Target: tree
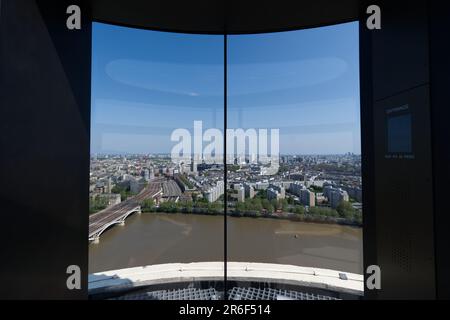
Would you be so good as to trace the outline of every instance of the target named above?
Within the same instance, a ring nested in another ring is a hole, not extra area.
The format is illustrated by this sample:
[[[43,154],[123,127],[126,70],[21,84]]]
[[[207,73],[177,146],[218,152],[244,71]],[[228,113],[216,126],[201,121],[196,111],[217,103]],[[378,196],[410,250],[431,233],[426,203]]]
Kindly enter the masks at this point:
[[[241,202],[238,202],[236,205],[235,210],[237,213],[241,213],[245,212],[245,204]]]
[[[274,209],[274,210],[278,210],[279,206],[279,201],[276,199],[272,199],[271,202],[271,204]]]
[[[120,194],[121,196],[121,201],[123,201],[127,199],[129,197],[135,194],[131,193],[130,186],[125,185],[121,184],[123,185],[116,185],[112,188],[111,192],[116,194]]]
[[[141,208],[143,212],[150,212],[154,210],[154,203],[153,199],[149,198],[151,199],[146,199],[141,202]]]
[[[323,187],[312,185],[311,187],[310,185],[310,189],[314,192],[319,193],[323,192]]]
[[[89,213],[91,214],[99,211],[105,209],[108,205],[108,201],[107,199],[103,197],[98,196],[96,197],[90,197],[89,200]]]
[[[294,210],[295,213],[301,215],[303,215],[305,211],[304,207],[302,206],[296,206]]]
[[[268,209],[270,205],[270,201],[267,199],[262,199],[261,203],[262,203],[263,208],[267,210]]]
[[[193,209],[193,202],[191,201],[186,201],[185,206],[185,210],[187,213],[191,213]]]
[[[257,212],[261,212],[263,208],[262,204],[261,199],[257,198],[252,199],[253,201],[253,206],[254,210],[259,211]]]
[[[281,208],[283,211],[287,211],[288,207],[289,204],[287,199],[283,199],[280,201],[281,207]]]
[[[263,199],[267,199],[267,190],[259,190],[255,196],[257,198]]]
[[[353,219],[354,215],[356,210],[353,208],[352,204],[346,201],[341,201],[337,207],[336,209],[339,214],[340,217],[347,219]]]
[[[329,208],[321,207],[310,207],[309,210],[309,214],[315,216],[335,217],[338,217],[339,215],[337,211],[333,209]]]

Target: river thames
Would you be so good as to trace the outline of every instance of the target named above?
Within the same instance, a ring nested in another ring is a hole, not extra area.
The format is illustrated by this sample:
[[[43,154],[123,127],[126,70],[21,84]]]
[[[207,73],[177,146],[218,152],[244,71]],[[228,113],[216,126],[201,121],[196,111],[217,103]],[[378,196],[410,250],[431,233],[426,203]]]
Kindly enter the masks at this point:
[[[131,216],[126,221],[124,226],[116,225],[101,235],[99,243],[89,244],[89,273],[146,265],[179,262],[223,261],[224,251],[224,217],[186,214],[143,213]],[[362,229],[348,226],[299,222],[278,219],[262,218],[227,217],[228,243],[228,261],[277,263],[331,269],[362,274]]]

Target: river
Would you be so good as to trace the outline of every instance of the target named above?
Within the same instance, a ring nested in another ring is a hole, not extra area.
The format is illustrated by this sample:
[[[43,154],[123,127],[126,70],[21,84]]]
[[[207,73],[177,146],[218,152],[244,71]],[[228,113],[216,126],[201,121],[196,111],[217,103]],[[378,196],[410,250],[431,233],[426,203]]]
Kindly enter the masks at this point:
[[[177,262],[223,261],[223,216],[143,213],[131,216],[126,221],[124,226],[116,225],[101,235],[99,243],[89,245],[89,273],[146,265]],[[362,274],[362,229],[353,227],[328,224],[317,224],[265,218],[249,218],[227,217],[228,243],[228,261],[278,263],[332,269]]]

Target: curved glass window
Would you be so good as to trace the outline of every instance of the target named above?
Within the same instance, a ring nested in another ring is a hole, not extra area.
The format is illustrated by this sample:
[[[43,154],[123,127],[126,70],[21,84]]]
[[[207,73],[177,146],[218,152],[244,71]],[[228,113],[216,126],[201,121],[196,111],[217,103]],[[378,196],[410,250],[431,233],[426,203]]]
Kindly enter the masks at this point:
[[[223,163],[210,164],[206,169],[200,152],[194,153],[194,125],[204,131],[213,128],[223,129],[223,78],[223,37],[219,36],[179,34],[144,30],[94,23],[93,30],[92,87],[90,200],[90,228],[89,267],[91,273],[170,263],[218,262],[223,266],[223,196]],[[173,149],[184,143],[187,147],[179,152],[177,160],[172,155]]]
[[[351,291],[354,296],[362,295],[362,203],[358,22],[304,30],[250,35],[195,35],[142,30],[97,23],[93,27],[89,253],[90,289],[119,284],[124,285],[139,283],[143,288],[134,298],[173,299],[177,297],[211,299],[243,299],[302,298],[306,293],[317,297],[342,298],[341,293]],[[342,279],[350,279],[341,291],[331,292],[298,286],[307,274]],[[228,58],[224,62],[225,46]]]
[[[246,137],[248,142],[252,133],[257,135],[257,140],[267,145],[262,153],[270,155],[273,146],[272,172],[259,161],[262,155],[258,148],[258,159],[247,148],[245,156],[237,157],[234,165],[228,165],[229,197],[229,210],[237,216],[248,216],[228,219],[228,261],[260,262],[321,268],[353,273],[362,274],[362,200],[360,119],[358,22],[318,28],[266,34],[228,36],[228,128],[241,128],[248,133]],[[237,196],[242,188],[245,196]]]

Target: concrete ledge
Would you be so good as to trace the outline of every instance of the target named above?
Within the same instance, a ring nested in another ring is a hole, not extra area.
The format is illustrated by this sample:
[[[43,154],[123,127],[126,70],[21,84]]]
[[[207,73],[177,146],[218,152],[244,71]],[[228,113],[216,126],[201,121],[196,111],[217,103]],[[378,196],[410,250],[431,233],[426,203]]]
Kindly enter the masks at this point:
[[[227,262],[228,280],[235,281],[269,282],[321,289],[362,296],[364,292],[364,284],[363,275],[327,269],[313,268],[290,265],[262,263],[238,262]],[[207,281],[223,281],[224,271],[224,262],[196,262],[194,263],[176,263],[153,265],[108,271],[90,274],[88,280],[88,287],[90,292],[99,292],[116,288],[122,288],[182,282]],[[345,273],[345,277],[340,276]]]

